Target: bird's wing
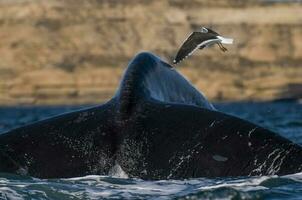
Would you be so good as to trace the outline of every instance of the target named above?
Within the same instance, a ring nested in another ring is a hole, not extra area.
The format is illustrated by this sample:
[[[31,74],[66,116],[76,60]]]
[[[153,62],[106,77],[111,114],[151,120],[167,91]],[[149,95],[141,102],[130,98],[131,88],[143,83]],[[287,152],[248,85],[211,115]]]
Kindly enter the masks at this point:
[[[211,29],[209,28],[205,28],[209,31],[207,32],[213,34],[216,36],[220,35],[219,34]]]
[[[184,42],[180,48],[173,62],[175,64],[179,63],[181,61],[192,54],[196,49],[201,48],[210,44],[213,43],[220,41],[215,35],[210,34],[206,34],[198,32],[193,32]]]

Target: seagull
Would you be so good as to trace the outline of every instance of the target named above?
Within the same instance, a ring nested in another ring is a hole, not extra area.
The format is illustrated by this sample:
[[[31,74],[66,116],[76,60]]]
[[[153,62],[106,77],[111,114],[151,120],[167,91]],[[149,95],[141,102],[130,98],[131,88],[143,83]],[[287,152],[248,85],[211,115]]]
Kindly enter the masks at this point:
[[[214,44],[218,44],[219,48],[224,52],[228,50],[221,44],[230,44],[234,43],[232,38],[227,38],[223,37],[216,32],[208,28],[204,27],[202,27],[199,31],[195,31],[192,33],[190,35],[184,42],[180,48],[173,62],[175,64],[179,63],[181,61],[191,55],[195,50],[204,48],[210,46]]]

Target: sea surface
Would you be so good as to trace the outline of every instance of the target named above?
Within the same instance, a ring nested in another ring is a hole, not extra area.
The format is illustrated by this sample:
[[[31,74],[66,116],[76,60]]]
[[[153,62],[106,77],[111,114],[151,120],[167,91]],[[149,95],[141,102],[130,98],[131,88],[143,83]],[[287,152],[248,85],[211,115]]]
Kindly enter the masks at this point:
[[[205,178],[200,178],[184,180],[172,180],[146,181],[139,179],[123,179],[106,176],[93,175],[82,177],[77,177],[66,179],[41,179],[0,173],[0,199],[110,199],[302,199],[302,173],[283,176],[242,177],[230,178],[217,178],[213,179]],[[222,103],[214,105],[220,110],[228,113],[248,120],[277,132],[286,137],[302,145],[302,103],[294,102],[281,103],[273,102],[271,103]],[[83,106],[61,106],[59,107],[0,107],[0,133],[22,125],[62,113],[83,108]]]

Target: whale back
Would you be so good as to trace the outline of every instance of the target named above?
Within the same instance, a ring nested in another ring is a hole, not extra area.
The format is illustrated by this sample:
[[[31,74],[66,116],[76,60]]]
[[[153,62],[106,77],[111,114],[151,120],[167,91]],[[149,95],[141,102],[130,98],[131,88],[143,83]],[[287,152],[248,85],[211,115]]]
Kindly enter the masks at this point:
[[[119,99],[120,105],[120,111],[128,113],[140,100],[147,101],[154,101],[166,103],[170,103],[191,105],[212,110],[216,110],[213,106],[204,96],[204,95],[191,85],[177,70],[154,55],[153,54],[144,52],[137,55],[130,63],[126,70],[115,97]]]

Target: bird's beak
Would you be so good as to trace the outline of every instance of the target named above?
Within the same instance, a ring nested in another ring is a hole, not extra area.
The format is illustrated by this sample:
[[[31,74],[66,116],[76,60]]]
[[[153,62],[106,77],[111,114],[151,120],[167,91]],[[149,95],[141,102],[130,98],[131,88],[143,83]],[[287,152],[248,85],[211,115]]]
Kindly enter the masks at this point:
[[[226,38],[221,36],[217,36],[218,40],[219,38],[222,44],[233,44],[233,39],[231,38]]]

